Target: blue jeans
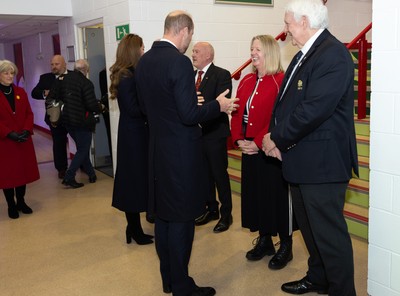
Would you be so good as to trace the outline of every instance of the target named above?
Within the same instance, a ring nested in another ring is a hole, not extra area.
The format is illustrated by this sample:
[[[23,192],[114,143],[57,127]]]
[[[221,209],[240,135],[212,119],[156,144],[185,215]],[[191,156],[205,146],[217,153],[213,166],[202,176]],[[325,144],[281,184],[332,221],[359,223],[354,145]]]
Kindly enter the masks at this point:
[[[89,156],[92,137],[92,133],[89,129],[81,127],[77,127],[66,125],[66,129],[72,138],[75,142],[77,150],[73,158],[69,167],[66,172],[65,180],[69,181],[70,180],[75,179],[76,172],[81,166],[86,174],[90,177],[95,175],[94,169],[90,161],[90,157]]]

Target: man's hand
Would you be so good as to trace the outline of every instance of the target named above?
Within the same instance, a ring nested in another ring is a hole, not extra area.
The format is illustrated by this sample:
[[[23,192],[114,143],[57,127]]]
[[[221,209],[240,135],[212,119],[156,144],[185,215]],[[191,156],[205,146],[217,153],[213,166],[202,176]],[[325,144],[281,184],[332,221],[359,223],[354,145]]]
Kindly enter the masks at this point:
[[[272,141],[270,137],[271,133],[267,133],[263,138],[262,143],[262,148],[266,155],[268,155],[268,154],[272,149],[276,147],[275,143]]]
[[[43,96],[45,99],[48,95],[50,91],[51,90],[44,90],[43,92]]]
[[[239,105],[234,103],[240,99],[236,98],[231,98],[231,99],[224,97],[229,93],[229,89],[226,90],[218,96],[216,100],[219,102],[220,106],[220,111],[229,114],[237,109],[239,106]]]
[[[268,156],[276,158],[280,160],[281,162],[282,160],[282,156],[280,150],[276,147],[271,150],[270,151],[267,155]]]
[[[197,105],[203,105],[203,104],[205,100],[203,96],[202,97],[201,92],[197,92],[197,95],[198,101]]]

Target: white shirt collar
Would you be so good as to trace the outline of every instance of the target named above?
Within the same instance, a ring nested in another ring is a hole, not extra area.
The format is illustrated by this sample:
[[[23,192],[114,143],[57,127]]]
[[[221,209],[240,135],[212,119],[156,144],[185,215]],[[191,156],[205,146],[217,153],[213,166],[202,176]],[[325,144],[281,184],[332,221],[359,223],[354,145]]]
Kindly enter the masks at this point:
[[[319,29],[304,45],[301,50],[303,54],[304,57],[310,49],[313,44],[315,41],[325,29]]]
[[[164,41],[169,43],[173,45],[173,46],[177,48],[177,46],[170,40],[165,38],[161,38],[160,41]]]

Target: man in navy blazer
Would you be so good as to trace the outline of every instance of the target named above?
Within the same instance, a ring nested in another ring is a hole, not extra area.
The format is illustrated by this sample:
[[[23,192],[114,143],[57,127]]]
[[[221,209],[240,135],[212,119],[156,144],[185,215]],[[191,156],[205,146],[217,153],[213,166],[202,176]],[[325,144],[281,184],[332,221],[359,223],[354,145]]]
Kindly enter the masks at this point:
[[[270,132],[263,139],[263,149],[267,155],[281,159],[284,177],[290,184],[294,213],[309,253],[307,274],[303,279],[283,284],[282,290],[291,294],[302,294],[310,292],[327,293],[331,296],[355,296],[353,253],[351,240],[343,214],[346,190],[353,171],[358,175],[358,166],[354,122],[354,64],[347,48],[327,30],[328,20],[327,8],[321,0],[292,0],[287,5],[285,12],[285,32],[292,37],[292,43],[301,50],[301,59],[294,59],[288,69],[294,68],[293,72],[288,71],[278,95],[270,125]]]
[[[174,296],[201,295],[215,295],[215,289],[211,287],[198,287],[189,275],[188,268],[194,234],[195,218],[205,212],[205,198],[208,186],[208,182],[201,142],[202,132],[198,123],[218,117],[221,112],[231,112],[235,106],[235,100],[223,97],[229,92],[224,92],[215,100],[202,106],[198,106],[194,80],[192,63],[188,57],[184,55],[191,41],[194,30],[194,26],[191,16],[182,11],[173,11],[166,17],[164,25],[164,35],[162,39],[154,42],[151,49],[141,57],[137,66],[136,77],[139,101],[148,119],[150,136],[149,151],[150,190],[149,197],[149,208],[155,213],[155,238],[156,248],[160,261],[160,268],[164,293],[172,292]]]
[[[207,210],[203,215],[196,219],[196,225],[203,225],[212,220],[217,220],[221,213],[221,218],[215,226],[213,232],[218,233],[228,230],[232,222],[232,200],[229,176],[227,170],[228,166],[227,143],[227,139],[230,133],[229,119],[227,113],[221,113],[218,117],[201,123],[203,137],[202,141],[205,155],[208,167],[209,187],[209,192],[207,195]],[[202,78],[197,90],[199,98],[205,100],[200,104],[206,104],[214,99],[222,92],[227,89],[231,90],[227,96],[230,97],[232,88],[232,80],[229,71],[214,65],[214,48],[209,42],[198,42],[193,46],[192,53],[193,66],[197,69],[195,72],[195,81],[198,81],[199,71],[202,71]],[[219,210],[217,198],[216,197],[216,188],[221,206]]]
[[[52,125],[49,120],[49,116],[45,113],[45,121],[49,126],[51,133],[53,141],[53,156],[55,168],[58,170],[58,177],[62,180],[65,176],[65,174],[68,167],[67,146],[67,131],[63,125],[59,123],[56,127]],[[54,55],[51,60],[51,73],[46,73],[41,75],[38,83],[32,90],[31,94],[32,98],[39,100],[45,100],[57,77],[62,74],[65,74],[67,71],[65,59],[60,55]]]

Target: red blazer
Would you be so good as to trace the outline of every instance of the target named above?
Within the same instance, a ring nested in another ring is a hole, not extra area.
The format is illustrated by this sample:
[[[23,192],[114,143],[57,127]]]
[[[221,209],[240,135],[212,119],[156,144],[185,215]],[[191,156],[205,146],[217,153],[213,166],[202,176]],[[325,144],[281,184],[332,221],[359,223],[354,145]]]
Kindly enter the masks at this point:
[[[239,98],[239,106],[238,110],[232,113],[231,126],[231,133],[233,142],[236,146],[236,141],[246,138],[254,138],[254,141],[259,148],[262,149],[262,140],[264,136],[268,131],[269,125],[274,104],[285,74],[281,72],[273,75],[267,75],[261,78],[258,87],[251,103],[247,127],[246,135],[243,134],[242,125],[243,116],[246,104],[253,91],[257,81],[257,73],[252,73],[245,76],[239,84],[236,97]]]
[[[0,187],[1,189],[18,187],[39,179],[39,174],[34,147],[31,135],[26,142],[18,143],[6,137],[11,131],[20,132],[23,130],[27,130],[33,133],[33,115],[26,92],[22,88],[12,85],[14,90],[15,106],[15,112],[13,112],[4,94],[0,91],[0,176]]]

